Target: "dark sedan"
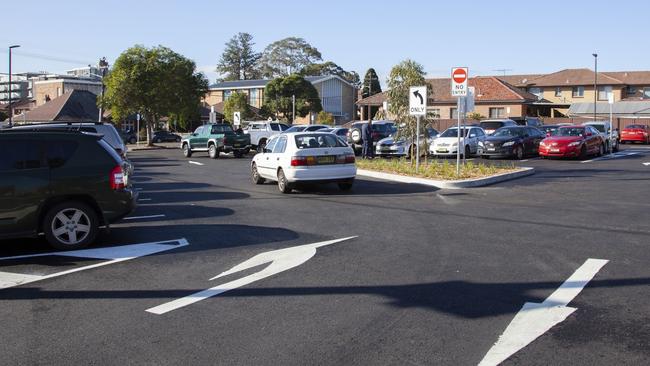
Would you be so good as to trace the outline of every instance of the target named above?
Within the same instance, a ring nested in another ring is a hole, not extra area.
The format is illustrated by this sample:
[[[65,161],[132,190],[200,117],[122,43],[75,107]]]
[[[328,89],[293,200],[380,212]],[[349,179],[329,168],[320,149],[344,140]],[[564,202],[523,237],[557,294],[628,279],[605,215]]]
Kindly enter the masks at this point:
[[[152,142],[156,143],[165,142],[180,142],[182,137],[178,135],[167,131],[155,131],[153,134],[152,138]]]
[[[545,134],[537,128],[524,126],[511,126],[497,129],[492,135],[487,137],[480,147],[482,157],[486,158],[495,157],[513,157],[517,159],[522,159],[528,155],[534,155],[538,153],[539,143],[545,138]]]

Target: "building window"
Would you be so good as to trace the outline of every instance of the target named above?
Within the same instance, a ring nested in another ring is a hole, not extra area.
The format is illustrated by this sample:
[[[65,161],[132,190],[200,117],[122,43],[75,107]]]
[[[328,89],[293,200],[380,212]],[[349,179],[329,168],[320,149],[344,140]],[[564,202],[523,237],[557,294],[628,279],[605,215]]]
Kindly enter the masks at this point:
[[[258,89],[250,89],[249,92],[249,104],[253,106],[258,106],[259,98]]]
[[[578,87],[573,87],[572,92],[572,97],[576,98],[580,98],[584,97],[584,86],[576,86]]]
[[[458,117],[458,109],[456,108],[450,108],[450,118],[453,119],[457,119]]]
[[[632,97],[636,95],[637,93],[637,88],[638,87],[629,85],[626,89],[626,94],[628,97]]]
[[[230,97],[232,93],[232,91],[230,90],[224,90],[223,93],[223,101],[225,101],[230,98]]]
[[[643,90],[643,98],[646,99],[650,99],[650,87],[645,87]]]
[[[556,87],[555,90],[555,97],[561,97],[562,95],[562,89],[560,87]]]
[[[505,117],[505,108],[503,107],[497,107],[493,108],[489,108],[489,117],[492,118],[501,118]]]
[[[608,96],[611,92],[612,94],[612,86],[599,86],[598,91],[598,100],[602,101],[606,101],[608,100]]]
[[[530,93],[537,96],[538,99],[542,99],[543,97],[543,89],[538,87],[533,87],[529,88],[529,93]]]

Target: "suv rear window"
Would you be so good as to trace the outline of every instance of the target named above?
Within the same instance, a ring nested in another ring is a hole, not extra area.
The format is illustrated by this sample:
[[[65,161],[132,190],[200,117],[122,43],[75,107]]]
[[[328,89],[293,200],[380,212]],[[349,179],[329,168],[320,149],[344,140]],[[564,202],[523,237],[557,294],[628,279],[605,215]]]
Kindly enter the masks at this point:
[[[504,126],[504,123],[503,122],[495,121],[493,122],[481,122],[480,125],[481,128],[491,130],[495,130]]]
[[[216,134],[228,132],[233,132],[233,131],[230,125],[213,125],[211,129],[211,134]]]
[[[295,141],[296,145],[299,149],[312,148],[325,148],[342,147],[346,146],[337,138],[333,135],[329,134],[310,134],[308,135],[299,135],[295,136]]]

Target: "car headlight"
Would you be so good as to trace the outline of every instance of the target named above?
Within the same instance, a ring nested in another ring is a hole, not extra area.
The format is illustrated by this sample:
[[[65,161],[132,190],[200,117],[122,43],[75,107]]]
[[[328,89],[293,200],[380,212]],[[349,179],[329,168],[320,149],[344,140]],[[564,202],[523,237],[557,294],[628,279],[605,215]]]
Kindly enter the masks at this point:
[[[459,145],[457,144],[459,143],[455,142],[451,144],[452,147],[456,147]]]
[[[515,142],[513,141],[509,141],[505,143],[501,146],[506,147],[514,145]]]
[[[484,147],[484,143],[481,141],[479,141],[478,144],[478,146],[483,147]]]
[[[541,141],[539,145],[542,146],[546,146],[546,143],[543,141]]]
[[[567,145],[570,147],[578,146],[583,142],[579,141],[574,141],[576,142],[572,142]]]

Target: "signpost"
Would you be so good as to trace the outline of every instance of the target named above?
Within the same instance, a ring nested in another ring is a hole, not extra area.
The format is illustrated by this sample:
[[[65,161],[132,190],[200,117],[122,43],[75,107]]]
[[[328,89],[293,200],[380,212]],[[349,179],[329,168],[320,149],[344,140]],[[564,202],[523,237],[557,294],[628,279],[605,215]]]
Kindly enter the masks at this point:
[[[457,175],[460,175],[461,133],[465,131],[461,131],[461,115],[466,107],[464,97],[466,97],[468,93],[468,67],[453,67],[451,74],[451,95],[457,97],[458,97],[457,104]]]
[[[234,126],[239,126],[241,124],[240,113],[239,111],[235,112],[234,111],[233,122]]]
[[[419,170],[419,159],[420,155],[419,151],[420,147],[420,138],[419,140],[420,132],[420,121],[422,116],[426,116],[427,102],[427,86],[417,86],[415,87],[410,87],[409,92],[409,115],[417,117],[416,132],[416,172],[420,171]]]
[[[608,100],[610,116],[609,137],[609,145],[610,149],[609,153],[611,154],[615,151],[613,149],[614,145],[613,126],[613,112],[614,96],[613,92],[609,92],[608,95]]]

